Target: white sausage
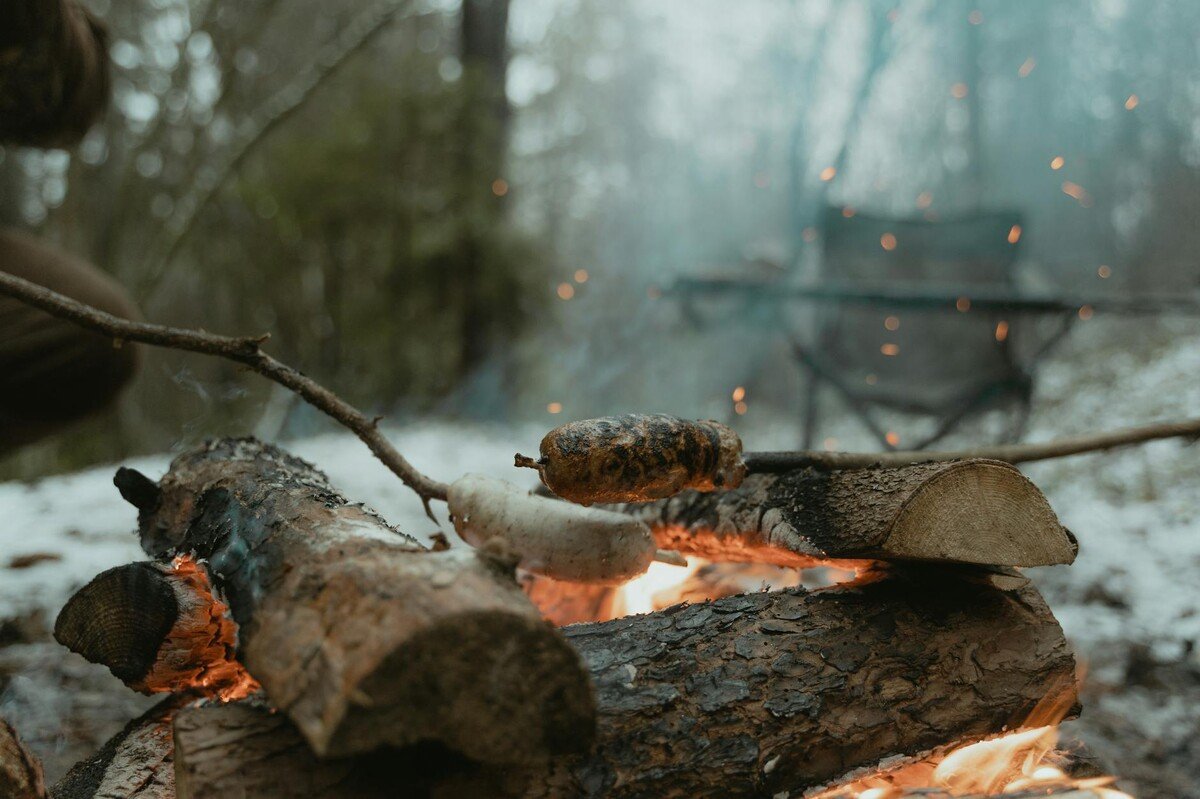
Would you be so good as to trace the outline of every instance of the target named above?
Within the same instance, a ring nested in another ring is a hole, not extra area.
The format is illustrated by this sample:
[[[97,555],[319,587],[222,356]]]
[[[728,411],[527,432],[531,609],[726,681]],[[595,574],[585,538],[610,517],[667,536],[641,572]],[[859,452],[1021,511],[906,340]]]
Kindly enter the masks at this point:
[[[520,566],[525,570],[560,580],[577,582],[619,584],[646,572],[656,553],[654,540],[647,524],[622,514],[595,508],[586,508],[556,499],[532,495],[509,482],[479,475],[466,475],[449,486],[448,503],[455,530],[468,543],[477,548],[493,538],[503,538],[520,556]]]

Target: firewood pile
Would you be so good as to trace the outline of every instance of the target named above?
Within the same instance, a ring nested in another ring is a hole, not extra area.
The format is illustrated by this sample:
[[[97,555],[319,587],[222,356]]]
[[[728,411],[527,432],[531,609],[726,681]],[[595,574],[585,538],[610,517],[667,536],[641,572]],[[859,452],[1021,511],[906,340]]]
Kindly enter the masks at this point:
[[[651,542],[637,547],[639,568],[681,556],[746,568],[794,569],[833,563],[857,572],[856,579],[817,590],[740,591],[745,582],[692,584],[683,595],[693,600],[641,615],[613,617],[635,561],[601,546],[599,566],[549,551],[555,569],[538,569],[516,535],[479,534],[480,526],[505,521],[457,512],[454,525],[472,546],[423,545],[339,493],[314,466],[252,439],[218,440],[178,456],[159,482],[122,468],[114,482],[138,511],[138,534],[148,560],[105,571],[74,595],[56,620],[57,641],[110,670],[133,690],[167,696],[46,792],[36,765],[10,729],[0,726],[0,795],[13,797],[183,799],[218,797],[801,797],[868,799],[991,795],[959,777],[914,784],[911,774],[949,769],[961,746],[1050,725],[1077,712],[1075,657],[1049,607],[1016,568],[1072,563],[1078,548],[1037,488],[1008,463],[979,459],[833,471],[805,468],[747,476],[728,490],[664,492],[660,499],[591,509],[580,535],[619,513],[632,542],[643,524]],[[1117,797],[1103,779],[1064,776],[1027,785],[1007,783],[1010,796]],[[592,573],[616,579],[572,580]]]

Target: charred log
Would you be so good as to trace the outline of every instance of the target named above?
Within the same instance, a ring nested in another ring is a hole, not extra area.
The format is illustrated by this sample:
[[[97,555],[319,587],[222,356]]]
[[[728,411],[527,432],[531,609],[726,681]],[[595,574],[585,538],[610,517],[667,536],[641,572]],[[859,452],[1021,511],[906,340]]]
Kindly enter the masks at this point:
[[[255,440],[219,441],[178,457],[160,483],[160,501],[138,513],[143,549],[164,559],[184,555],[204,563],[238,627],[238,659],[264,689],[272,705],[287,714],[319,756],[339,756],[432,739],[483,763],[523,763],[587,748],[594,735],[594,700],[588,676],[577,655],[554,628],[544,622],[515,582],[512,563],[487,552],[456,550],[430,553],[368,510],[345,501],[312,466]],[[145,677],[132,667],[161,662],[170,637],[169,613],[159,613],[129,635],[146,637],[135,664],[122,664],[134,682]],[[112,612],[117,618],[158,601],[169,606],[162,580],[143,576],[107,602],[125,606]],[[105,618],[105,613],[72,613],[58,626],[86,642],[103,637],[88,620]],[[88,657],[107,654],[104,646],[79,649]]]
[[[895,755],[918,756],[952,742],[973,740],[1017,728],[1052,705],[1067,711],[1074,703],[1074,659],[1057,623],[1034,588],[1005,592],[943,577],[936,592],[928,590],[934,575],[919,572],[808,593],[798,590],[744,595],[607,622],[572,626],[564,632],[588,665],[599,692],[599,733],[596,746],[586,754],[555,757],[547,767],[499,770],[440,764],[432,776],[425,761],[391,772],[387,790],[374,793],[343,764],[308,758],[285,717],[246,705],[198,708],[177,720],[179,782],[192,798],[229,795],[240,780],[251,780],[254,795],[267,799],[304,796],[294,788],[306,774],[331,797],[391,796],[399,785],[431,784],[432,796],[577,797],[759,797],[810,789]],[[246,776],[267,753],[277,753],[289,776],[275,780]]]
[[[1077,543],[1061,525],[1041,492],[1012,465],[997,461],[969,460],[885,468],[826,471],[803,469],[779,475],[750,475],[738,489],[713,493],[685,492],[669,499],[620,507],[650,524],[659,547],[715,560],[760,562],[799,568],[821,560],[919,560],[1001,566],[1030,566],[1071,563],[1077,552]]]
[[[253,686],[253,681],[236,659],[237,632],[224,604],[214,596],[205,570],[189,558],[178,558],[173,564],[137,563],[111,568],[96,577],[69,600],[56,620],[54,634],[59,642],[93,662],[107,665],[112,673],[135,690],[148,694],[199,689],[209,693],[224,694]]]

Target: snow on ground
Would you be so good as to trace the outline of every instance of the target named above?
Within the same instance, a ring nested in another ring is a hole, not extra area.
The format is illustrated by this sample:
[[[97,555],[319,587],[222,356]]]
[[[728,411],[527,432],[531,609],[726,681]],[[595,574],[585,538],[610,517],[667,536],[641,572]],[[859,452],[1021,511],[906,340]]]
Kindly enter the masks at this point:
[[[1080,555],[1075,565],[1035,570],[1034,576],[1090,670],[1084,700],[1087,711],[1076,731],[1128,776],[1144,797],[1200,796],[1200,659],[1194,647],[1200,636],[1200,446],[1168,441],[1118,452],[1033,464],[1026,469],[1080,541]],[[1040,374],[1029,441],[1159,420],[1200,416],[1200,332],[1194,323],[1162,323],[1147,330],[1117,323],[1076,334]],[[111,485],[112,465],[66,476],[0,486],[0,621],[41,609],[43,619],[51,619],[70,592],[105,568],[142,557],[134,535],[135,514]],[[513,452],[534,452],[544,429],[433,422],[388,431],[398,448],[421,470],[447,482],[466,472],[483,472],[532,486],[536,475],[512,467]],[[402,530],[420,536],[435,531],[414,496],[349,435],[335,434],[287,443],[289,450],[319,465],[349,498],[365,501]],[[785,421],[755,425],[744,419],[748,448],[782,448],[796,440],[795,427]],[[5,686],[0,657],[0,712],[18,712],[37,703],[20,697],[20,679]],[[833,420],[842,447],[867,446],[868,440],[846,418]],[[168,467],[165,455],[126,463],[156,478]],[[12,568],[24,556],[52,556],[23,568]]]

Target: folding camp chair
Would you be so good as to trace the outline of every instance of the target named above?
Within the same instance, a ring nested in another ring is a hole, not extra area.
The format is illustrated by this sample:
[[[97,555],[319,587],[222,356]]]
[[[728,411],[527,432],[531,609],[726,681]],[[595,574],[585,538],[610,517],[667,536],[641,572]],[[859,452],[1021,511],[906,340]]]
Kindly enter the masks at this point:
[[[810,377],[804,409],[804,446],[812,446],[817,425],[818,391],[824,383],[831,386],[887,449],[896,447],[872,413],[879,407],[935,418],[935,430],[921,441],[906,443],[906,448],[923,448],[945,436],[968,417],[997,407],[1016,410],[1006,437],[1019,438],[1029,414],[1033,380],[1029,371],[1016,359],[1013,341],[1018,323],[1008,311],[972,309],[965,294],[954,310],[905,305],[885,297],[876,302],[823,302],[816,306],[816,334],[807,341],[793,337],[794,353]],[[1014,286],[1014,266],[1019,246],[1021,215],[1010,211],[979,213],[936,221],[882,218],[830,207],[822,215],[823,256],[820,263],[820,279],[856,289],[919,287],[940,284],[1009,290]]]

